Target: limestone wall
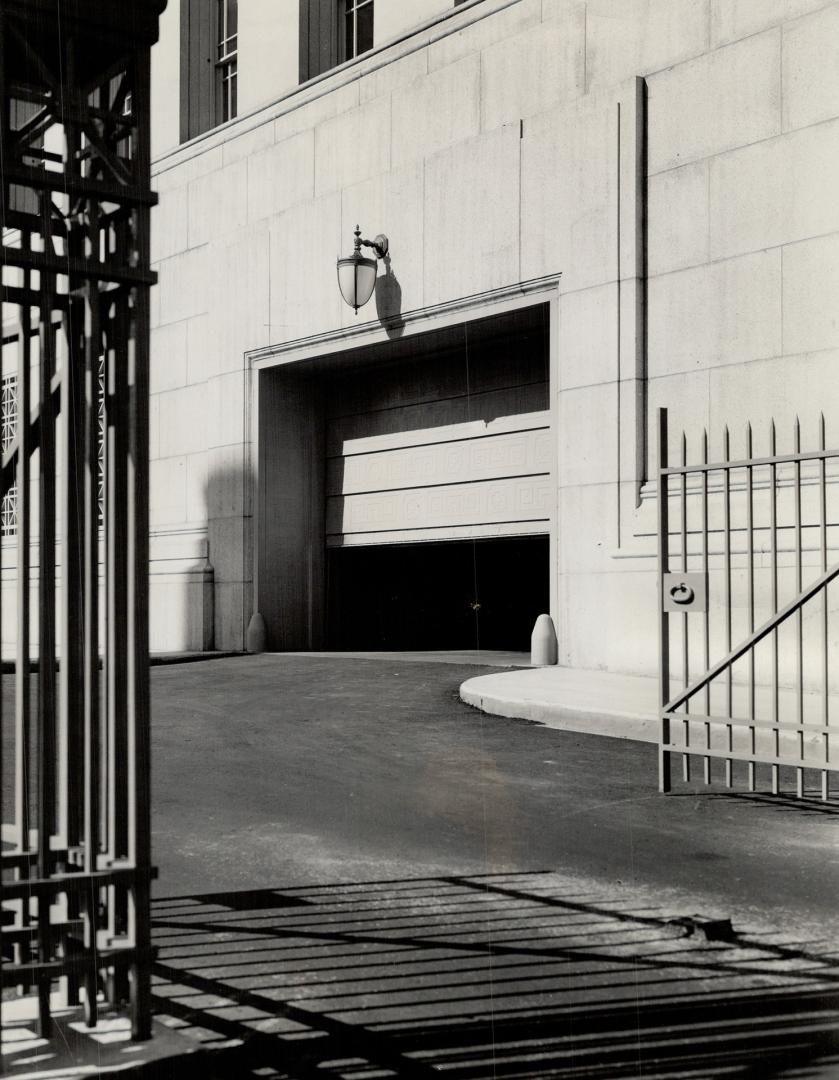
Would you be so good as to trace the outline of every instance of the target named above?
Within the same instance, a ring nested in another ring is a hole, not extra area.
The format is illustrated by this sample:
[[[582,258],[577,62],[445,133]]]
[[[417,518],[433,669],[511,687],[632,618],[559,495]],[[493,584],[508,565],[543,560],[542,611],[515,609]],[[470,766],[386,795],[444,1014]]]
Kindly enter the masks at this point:
[[[240,648],[252,601],[248,351],[356,324],[336,288],[334,259],[350,248],[352,228],[388,233],[403,312],[559,273],[558,382],[552,399],[559,458],[558,592],[560,663],[578,666],[654,671],[656,622],[650,425],[659,404],[696,440],[704,425],[718,454],[723,424],[799,414],[808,431],[822,408],[839,443],[839,403],[832,370],[839,341],[835,299],[839,282],[839,76],[839,4],[808,0],[481,0],[395,44],[157,160],[153,258],[161,279],[153,300],[152,516],[156,529],[204,529],[215,577],[215,645]]]
[[[298,85],[300,0],[238,0],[238,115],[242,117],[270,105],[283,95],[295,90]],[[180,0],[171,0],[160,19],[160,41],[153,53],[152,89],[153,133],[153,155],[157,156],[177,147],[179,142],[180,26]],[[454,5],[453,0],[375,0],[374,43],[377,47],[411,32],[414,28],[451,11]],[[482,0],[466,0],[477,4]]]

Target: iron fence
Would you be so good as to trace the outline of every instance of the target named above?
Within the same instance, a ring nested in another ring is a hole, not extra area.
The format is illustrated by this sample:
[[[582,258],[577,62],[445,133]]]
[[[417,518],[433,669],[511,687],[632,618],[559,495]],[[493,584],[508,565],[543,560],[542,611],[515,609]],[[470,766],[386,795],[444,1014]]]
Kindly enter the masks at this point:
[[[742,456],[734,458],[729,428],[722,432],[722,460],[710,462],[707,431],[702,434],[697,461],[689,462],[688,440],[683,432],[677,446],[677,464],[670,465],[666,409],[658,417],[658,511],[661,726],[659,754],[660,789],[671,790],[671,757],[681,757],[683,780],[691,780],[691,759],[700,759],[705,784],[713,781],[713,762],[721,762],[726,787],[739,783],[742,762],[747,790],[756,791],[765,768],[772,793],[779,793],[785,766],[793,770],[796,796],[804,797],[808,775],[816,778],[822,800],[830,797],[830,773],[835,771],[837,684],[831,661],[838,645],[830,585],[839,572],[830,557],[839,537],[839,450],[827,450],[824,417],[819,418],[815,450],[802,450],[801,426],[797,416],[792,425],[790,450],[781,453],[775,422],[768,422],[764,455],[755,455],[753,429],[746,423],[742,439]]]
[[[110,5],[94,0],[61,9],[38,0],[1,0],[0,5],[0,145],[2,172],[2,286],[4,345],[0,379],[15,377],[16,419],[3,439],[2,498],[14,491],[14,539],[1,545],[2,599],[14,597],[3,626],[15,645],[12,706],[3,717],[3,776],[2,986],[36,994],[41,1035],[51,1035],[55,1003],[82,1004],[87,1024],[95,1024],[101,1008],[128,1008],[137,1039],[150,1033],[149,889],[150,885],[148,645],[147,637],[148,427],[149,213],[155,198],[149,188],[149,50],[165,0]]]

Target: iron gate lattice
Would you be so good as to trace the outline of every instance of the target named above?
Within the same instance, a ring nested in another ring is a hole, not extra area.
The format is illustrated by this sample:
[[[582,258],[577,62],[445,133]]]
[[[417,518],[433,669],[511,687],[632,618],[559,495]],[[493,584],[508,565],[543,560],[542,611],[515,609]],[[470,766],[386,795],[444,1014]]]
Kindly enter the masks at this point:
[[[4,749],[14,764],[3,771],[2,986],[36,992],[41,1036],[51,1035],[56,990],[65,1005],[83,1004],[89,1026],[103,1007],[129,1010],[135,1039],[150,1034],[150,887],[148,621],[148,378],[150,214],[149,55],[165,0],[74,0],[58,6],[45,0],[0,0],[0,154],[4,341],[0,379],[15,369],[17,418],[2,451],[2,496],[15,491],[14,542],[0,550],[13,601],[5,623],[15,629],[14,703],[3,718]]]
[[[658,525],[660,660],[659,788],[670,791],[672,755],[681,756],[683,780],[691,780],[691,761],[701,760],[704,783],[712,783],[714,762],[722,763],[725,786],[733,787],[743,766],[748,790],[755,791],[766,770],[773,794],[779,794],[783,768],[793,769],[797,797],[805,796],[807,777],[817,777],[821,799],[828,800],[839,725],[831,724],[839,699],[839,672],[830,664],[839,647],[836,628],[839,611],[831,611],[830,583],[839,575],[839,564],[829,565],[829,552],[839,544],[839,450],[826,450],[824,417],[819,418],[816,450],[802,451],[799,418],[792,425],[790,451],[779,453],[776,423],[769,421],[765,456],[755,456],[751,424],[745,424],[741,457],[733,457],[729,429],[722,431],[722,460],[710,463],[707,431],[702,434],[699,462],[689,463],[687,436],[681,434],[678,465],[669,465],[667,409],[658,410]],[[682,685],[674,695],[672,685],[676,679]]]

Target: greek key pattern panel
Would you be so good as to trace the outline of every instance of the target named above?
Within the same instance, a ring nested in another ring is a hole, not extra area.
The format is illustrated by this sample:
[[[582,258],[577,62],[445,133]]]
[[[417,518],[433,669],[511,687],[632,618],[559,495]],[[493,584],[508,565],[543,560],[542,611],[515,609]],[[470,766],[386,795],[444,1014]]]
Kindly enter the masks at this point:
[[[327,496],[352,495],[447,484],[469,483],[519,476],[533,476],[547,473],[550,468],[550,437],[548,429],[543,428],[495,435],[357,454],[329,461],[327,468]]]
[[[482,524],[527,522],[548,519],[551,511],[552,486],[548,475],[541,475],[400,491],[332,497],[327,500],[327,537],[352,534],[435,529],[441,529],[441,539],[457,535],[458,530]]]

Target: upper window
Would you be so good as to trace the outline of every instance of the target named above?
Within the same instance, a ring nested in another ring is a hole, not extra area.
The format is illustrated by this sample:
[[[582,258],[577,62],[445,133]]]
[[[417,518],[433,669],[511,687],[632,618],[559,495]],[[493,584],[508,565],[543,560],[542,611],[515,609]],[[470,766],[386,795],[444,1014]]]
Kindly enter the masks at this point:
[[[181,140],[185,141],[235,117],[237,113],[238,40],[238,0],[181,0]]]
[[[237,32],[238,0],[217,0],[217,18],[216,103],[217,123],[223,123],[237,115],[237,51],[238,37]]]
[[[362,54],[374,47],[374,0],[300,0],[300,82],[304,82]]]
[[[373,48],[373,0],[343,0],[343,15],[341,61],[347,61]]]

